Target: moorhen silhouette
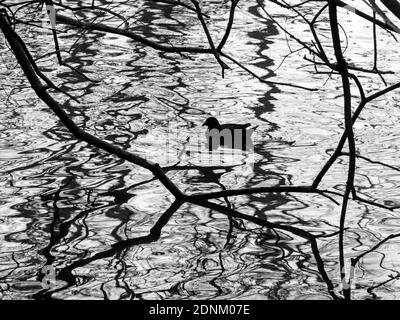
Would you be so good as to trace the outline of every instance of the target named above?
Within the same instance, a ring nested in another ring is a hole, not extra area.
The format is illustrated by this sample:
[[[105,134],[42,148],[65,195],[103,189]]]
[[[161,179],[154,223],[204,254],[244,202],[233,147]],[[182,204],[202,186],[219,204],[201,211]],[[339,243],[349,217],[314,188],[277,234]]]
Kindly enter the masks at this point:
[[[248,129],[251,125],[250,123],[242,124],[222,124],[214,117],[210,117],[204,122],[203,126],[207,126],[208,130],[207,129],[206,135],[208,143],[209,151],[215,150],[220,146],[236,149],[249,150],[252,144],[250,139],[254,129]]]

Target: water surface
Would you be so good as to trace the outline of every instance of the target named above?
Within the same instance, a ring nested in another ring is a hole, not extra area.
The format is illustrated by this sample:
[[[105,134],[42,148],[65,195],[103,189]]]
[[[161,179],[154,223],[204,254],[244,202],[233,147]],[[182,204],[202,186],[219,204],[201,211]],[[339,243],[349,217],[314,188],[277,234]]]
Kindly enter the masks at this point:
[[[0,45],[1,62],[0,168],[0,299],[14,299],[47,297],[69,299],[277,299],[330,298],[308,242],[287,232],[277,232],[239,221],[233,228],[225,215],[188,203],[175,210],[172,196],[149,172],[75,140],[50,111],[33,93],[2,38]],[[68,69],[56,66],[55,56],[45,56],[38,63],[55,82],[80,100],[80,105],[58,93],[54,94],[83,129],[123,148],[166,166],[179,165],[167,175],[186,193],[260,186],[310,184],[335,147],[343,131],[343,113],[339,78],[315,73],[312,66],[303,59],[304,51],[285,57],[289,50],[285,36],[253,2],[243,2],[237,10],[234,28],[225,50],[259,75],[270,79],[320,89],[316,91],[262,83],[233,64],[222,79],[220,68],[212,55],[180,55],[155,51],[129,39],[100,32],[83,32],[71,27],[59,35],[66,60],[100,83],[86,81]],[[341,207],[321,195],[260,194],[229,198],[229,205],[241,212],[284,224],[290,224],[317,234],[337,231]],[[116,10],[127,15],[137,13],[131,29],[155,41],[167,41],[173,45],[203,46],[206,39],[194,15],[183,8],[143,0],[128,5],[114,1]],[[399,148],[399,94],[395,91],[368,106],[355,127],[358,151],[365,156],[396,166]],[[357,267],[353,297],[359,299],[399,299],[397,279],[378,286],[398,273],[400,260],[398,246],[400,240],[395,239],[362,259]],[[396,232],[400,223],[397,213],[352,201],[349,206],[345,243],[347,260],[369,249],[381,239]],[[202,123],[210,114],[228,122],[249,122],[256,127],[254,164],[241,154],[210,164],[204,144]],[[361,160],[357,168],[356,183],[362,193],[382,203],[399,204],[398,187],[400,172]],[[372,55],[371,28],[343,12],[349,39],[348,59],[368,66]],[[339,293],[340,289],[337,237],[317,241],[327,272]],[[221,39],[230,7],[215,0],[206,2],[210,30],[216,39]],[[51,34],[20,26],[18,30],[37,57],[52,51]],[[393,70],[399,64],[395,44],[390,36],[380,33],[381,68]],[[43,291],[39,282],[43,265],[52,265],[76,284],[59,281],[54,291]],[[342,157],[322,182],[324,188],[343,191],[348,160]],[[299,17],[285,18],[286,11],[268,5],[285,27],[310,40],[305,27],[298,25]],[[158,240],[148,243],[141,241],[161,216],[170,215]],[[384,87],[379,78],[368,75],[360,77],[368,91]],[[317,28],[328,36],[330,32],[322,22]],[[88,19],[94,16],[89,12],[80,12],[78,17]],[[388,83],[396,82],[396,75],[386,75]],[[220,165],[220,170],[210,170],[210,165]],[[110,19],[109,23],[118,25],[119,21]],[[227,205],[224,199],[215,202]]]

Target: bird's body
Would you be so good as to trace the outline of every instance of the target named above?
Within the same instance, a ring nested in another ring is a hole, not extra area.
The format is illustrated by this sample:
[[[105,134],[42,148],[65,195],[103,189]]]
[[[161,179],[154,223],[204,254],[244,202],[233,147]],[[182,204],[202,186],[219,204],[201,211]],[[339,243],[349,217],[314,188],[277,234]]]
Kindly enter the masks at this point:
[[[248,123],[244,124],[220,124],[218,120],[217,119],[213,117],[209,117],[205,122],[203,125],[208,127],[208,130],[215,129],[219,130],[220,131],[224,129],[234,130],[235,129],[243,129],[241,130],[248,128],[251,124]]]
[[[208,130],[207,129],[206,135],[208,143],[209,150],[211,151],[216,149],[220,146],[236,149],[249,150],[252,145],[250,138],[253,131],[254,130],[248,129],[251,125],[250,123],[242,124],[220,124],[218,120],[213,117],[209,117],[202,126],[207,126]]]

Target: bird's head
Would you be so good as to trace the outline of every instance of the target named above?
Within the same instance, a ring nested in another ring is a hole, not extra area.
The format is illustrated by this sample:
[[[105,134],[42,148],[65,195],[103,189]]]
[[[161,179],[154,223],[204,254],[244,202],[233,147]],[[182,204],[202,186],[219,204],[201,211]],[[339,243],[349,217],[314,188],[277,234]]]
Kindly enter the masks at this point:
[[[218,121],[215,117],[209,117],[203,124],[202,126],[207,126],[209,130],[212,129],[216,129],[220,127],[220,123]]]

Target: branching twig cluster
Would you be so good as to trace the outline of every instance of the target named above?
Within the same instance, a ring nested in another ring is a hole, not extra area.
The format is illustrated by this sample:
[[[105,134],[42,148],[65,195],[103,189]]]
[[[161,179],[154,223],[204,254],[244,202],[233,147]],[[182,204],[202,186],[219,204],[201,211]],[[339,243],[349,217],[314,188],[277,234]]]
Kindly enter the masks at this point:
[[[3,0],[0,4],[0,28],[25,75],[36,94],[54,113],[65,127],[78,139],[127,161],[150,171],[176,199],[172,205],[160,218],[147,236],[123,241],[115,244],[111,249],[78,261],[61,270],[58,276],[70,285],[74,283],[73,270],[94,260],[111,256],[130,246],[155,241],[159,238],[162,228],[183,203],[191,203],[227,215],[232,223],[237,219],[253,223],[261,227],[290,233],[302,238],[309,242],[321,276],[333,298],[340,298],[324,267],[324,263],[319,252],[317,240],[320,238],[338,236],[339,242],[339,259],[343,289],[342,294],[345,299],[351,299],[351,289],[352,273],[346,282],[345,265],[344,242],[348,204],[351,199],[370,205],[391,210],[398,209],[359,197],[354,182],[357,158],[373,161],[357,153],[353,127],[364,108],[376,99],[400,87],[400,82],[367,96],[356,72],[378,74],[383,80],[383,75],[393,71],[378,70],[377,55],[376,26],[389,32],[398,33],[397,29],[389,20],[379,21],[376,16],[384,17],[381,12],[371,15],[351,7],[339,0],[318,1],[320,5],[311,20],[302,13],[302,6],[310,5],[313,1],[303,1],[292,5],[284,0],[270,0],[271,3],[292,11],[308,25],[313,38],[313,42],[307,42],[297,37],[283,26],[270,14],[261,0],[255,0],[267,19],[271,19],[290,39],[298,44],[313,57],[305,57],[314,64],[316,72],[321,73],[320,68],[327,68],[331,74],[339,75],[344,98],[343,109],[344,132],[333,153],[312,182],[307,186],[278,185],[278,186],[219,191],[197,194],[184,194],[167,175],[168,171],[177,170],[176,167],[163,168],[139,155],[131,153],[86,132],[79,127],[56,99],[49,93],[49,89],[57,90],[74,99],[69,93],[59,88],[41,71],[26,44],[14,29],[15,24],[31,23],[17,16],[20,11],[29,7],[35,7],[44,4],[58,8],[63,11],[55,16],[58,25],[65,25],[87,31],[98,31],[125,36],[145,46],[159,51],[183,54],[208,54],[213,55],[223,71],[230,68],[223,58],[240,67],[263,82],[311,90],[300,85],[263,80],[234,58],[223,51],[234,26],[235,11],[238,7],[239,0],[231,0],[227,25],[221,40],[217,44],[207,25],[208,16],[197,0],[181,1],[151,0],[174,6],[181,6],[196,15],[208,42],[208,46],[174,46],[151,40],[130,29],[130,17],[125,17],[114,9],[95,5],[95,1],[88,7],[75,7],[51,0],[41,1],[25,1],[15,5]],[[318,194],[338,203],[332,196],[341,196],[341,208],[338,231],[332,234],[315,235],[296,226],[275,223],[238,212],[229,206],[229,197],[243,195],[251,195],[259,193],[309,193]],[[374,66],[370,69],[348,64],[343,51],[340,26],[337,13],[339,8],[346,9],[374,25]],[[343,194],[320,188],[321,181],[341,155],[349,158],[347,173],[346,187]],[[116,27],[105,22],[84,21],[77,18],[73,13],[80,10],[97,10],[117,18],[121,21],[121,25]],[[315,26],[324,12],[328,14],[334,56],[330,57]],[[52,28],[56,56],[60,65],[69,67],[90,81],[81,71],[63,62],[56,28]],[[351,260],[352,269],[367,254],[375,250],[382,244],[400,235],[392,234],[369,250]],[[59,241],[75,219],[59,224],[60,234],[52,237],[52,243]],[[354,111],[351,89],[353,82],[357,88],[360,96],[360,102]],[[396,16],[399,12],[399,7],[388,1],[382,1]],[[224,198],[228,206],[219,205],[210,200]],[[348,153],[343,150],[347,141]],[[392,166],[396,171],[400,169]]]

